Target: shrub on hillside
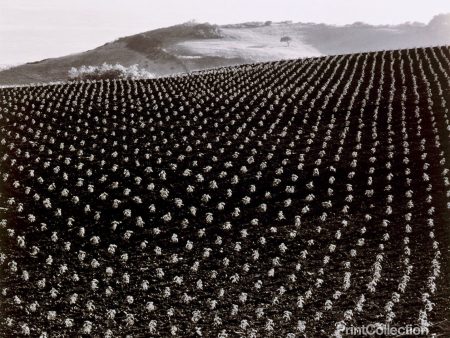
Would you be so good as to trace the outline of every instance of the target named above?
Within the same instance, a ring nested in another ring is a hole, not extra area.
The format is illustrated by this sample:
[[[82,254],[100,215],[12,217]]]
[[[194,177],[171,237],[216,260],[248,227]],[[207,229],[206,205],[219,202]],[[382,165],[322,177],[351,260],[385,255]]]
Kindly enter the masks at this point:
[[[86,66],[84,65],[78,68],[74,67],[71,68],[68,73],[69,79],[74,80],[91,80],[114,79],[142,79],[153,78],[154,74],[151,73],[144,69],[138,67],[138,65],[134,65],[127,67],[119,64],[113,65],[104,63],[100,66]]]

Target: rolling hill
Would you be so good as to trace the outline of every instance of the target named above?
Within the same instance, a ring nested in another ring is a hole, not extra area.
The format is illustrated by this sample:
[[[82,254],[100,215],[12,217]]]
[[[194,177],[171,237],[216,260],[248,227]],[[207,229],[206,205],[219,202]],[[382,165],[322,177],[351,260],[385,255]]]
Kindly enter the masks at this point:
[[[373,26],[361,23],[343,26],[333,26],[322,24],[282,22],[281,23],[259,22],[220,26],[208,24],[188,23],[121,38],[92,50],[77,54],[30,63],[0,71],[0,85],[23,84],[66,80],[69,68],[85,65],[98,65],[104,63],[117,63],[127,66],[136,64],[158,76],[162,76],[218,67],[265,61],[362,52],[441,45],[450,44],[450,15],[441,15],[436,17],[428,24],[410,23],[394,26]],[[290,36],[293,42],[288,46],[280,42],[281,36]]]

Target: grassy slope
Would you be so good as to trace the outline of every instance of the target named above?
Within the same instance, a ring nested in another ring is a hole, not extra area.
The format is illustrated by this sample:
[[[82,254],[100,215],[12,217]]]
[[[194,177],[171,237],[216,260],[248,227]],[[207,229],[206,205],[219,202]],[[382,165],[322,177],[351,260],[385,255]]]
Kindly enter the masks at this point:
[[[30,63],[0,72],[0,85],[22,84],[66,80],[68,70],[72,67],[78,67],[82,65],[97,65],[104,62],[128,65],[136,64],[159,76],[217,67],[262,61],[297,58],[322,55],[341,54],[388,49],[450,44],[450,36],[447,32],[447,17],[432,21],[429,26],[417,25],[403,25],[392,27],[379,27],[366,25],[332,26],[320,24],[301,24],[283,23],[270,25],[256,24],[217,26],[206,24],[185,24],[151,31],[123,38],[87,52]],[[290,35],[293,40],[289,48],[279,42],[279,36]]]

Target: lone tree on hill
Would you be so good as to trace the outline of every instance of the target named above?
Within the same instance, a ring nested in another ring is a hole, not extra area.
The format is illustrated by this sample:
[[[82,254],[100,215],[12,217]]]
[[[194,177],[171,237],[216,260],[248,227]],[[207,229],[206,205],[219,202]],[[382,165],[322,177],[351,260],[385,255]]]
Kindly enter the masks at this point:
[[[282,38],[281,36],[280,42],[284,42],[288,45],[286,46],[290,46],[290,42],[292,41],[292,38],[288,36],[283,36]]]

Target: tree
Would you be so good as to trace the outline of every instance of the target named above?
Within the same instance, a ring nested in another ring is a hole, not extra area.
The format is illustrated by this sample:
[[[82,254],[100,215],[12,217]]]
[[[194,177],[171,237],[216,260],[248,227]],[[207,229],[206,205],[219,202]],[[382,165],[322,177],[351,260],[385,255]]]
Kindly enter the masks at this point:
[[[138,65],[134,65],[127,67],[125,67],[119,64],[113,65],[105,63],[99,66],[86,66],[84,65],[79,68],[72,67],[69,71],[68,74],[70,80],[75,80],[79,81],[84,80],[91,80],[114,79],[140,79],[153,78],[154,74],[151,73],[144,69],[140,69]]]
[[[283,36],[282,38],[281,36],[280,42],[284,42],[288,45],[286,46],[289,46],[291,41],[292,41],[292,38],[288,36]]]

